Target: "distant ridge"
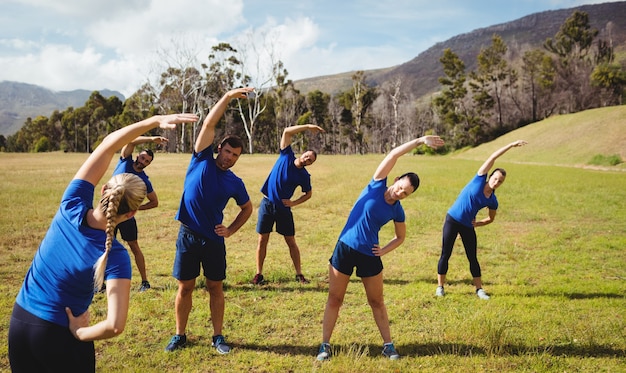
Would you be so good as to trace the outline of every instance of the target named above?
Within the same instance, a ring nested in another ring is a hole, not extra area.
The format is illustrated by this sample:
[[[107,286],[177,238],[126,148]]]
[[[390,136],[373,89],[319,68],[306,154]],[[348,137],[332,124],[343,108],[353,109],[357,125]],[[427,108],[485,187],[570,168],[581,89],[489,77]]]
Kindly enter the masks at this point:
[[[522,56],[525,50],[541,48],[546,39],[554,36],[568,17],[576,10],[585,12],[589,15],[590,25],[600,31],[598,38],[607,39],[607,25],[611,22],[611,37],[617,52],[626,52],[626,1],[618,2],[586,5],[565,9],[535,13],[509,22],[478,29],[473,31],[455,36],[445,41],[436,44],[408,62],[388,68],[365,71],[366,83],[372,86],[379,86],[385,82],[399,78],[402,82],[401,90],[410,97],[416,99],[438,91],[440,86],[438,79],[444,75],[440,61],[443,51],[449,48],[463,60],[466,66],[466,72],[476,69],[476,58],[481,49],[490,46],[493,33],[499,34],[507,45],[512,56]],[[294,81],[295,87],[305,94],[315,89],[332,94],[347,90],[352,86],[351,78],[354,72],[350,72]]]
[[[24,83],[8,81],[2,81],[0,84],[0,134],[5,136],[12,135],[20,129],[29,117],[33,119],[40,115],[49,116],[55,110],[63,111],[69,107],[77,108],[82,107],[89,98],[93,91],[86,90],[60,91],[56,92],[40,86]],[[105,90],[99,91],[102,96],[107,97],[116,96],[124,102],[125,98],[120,92]]]
[[[591,26],[600,31],[598,38],[607,39],[607,25],[611,25],[611,35],[616,55],[626,59],[626,1],[581,6],[565,9],[535,13],[509,22],[478,29],[473,31],[455,36],[445,41],[436,44],[408,62],[395,66],[365,71],[366,83],[375,87],[399,78],[402,82],[401,89],[410,99],[419,99],[438,91],[440,87],[438,80],[444,74],[439,59],[448,47],[464,61],[467,73],[475,69],[476,57],[482,48],[491,45],[491,38],[494,33],[499,34],[507,45],[512,56],[522,56],[525,50],[540,48],[546,39],[555,35],[563,23],[574,11],[579,10],[588,13]],[[68,107],[82,107],[93,91],[83,90],[56,92],[32,84],[4,81],[0,83],[0,135],[11,135],[20,129],[28,117],[34,118],[40,115],[48,116],[55,110],[64,110]],[[355,71],[309,78],[295,81],[295,87],[304,94],[316,90],[332,94],[348,90],[352,85],[351,78]],[[116,96],[122,100],[126,99],[118,92],[101,89],[100,93],[105,97]]]

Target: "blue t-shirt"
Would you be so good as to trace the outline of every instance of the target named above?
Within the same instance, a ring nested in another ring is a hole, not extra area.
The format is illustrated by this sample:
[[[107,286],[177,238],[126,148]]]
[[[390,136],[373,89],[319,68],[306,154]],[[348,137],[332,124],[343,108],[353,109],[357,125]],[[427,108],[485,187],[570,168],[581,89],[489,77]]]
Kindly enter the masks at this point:
[[[350,247],[366,255],[374,256],[372,249],[375,244],[379,244],[378,232],[388,221],[405,222],[405,214],[400,201],[396,201],[391,205],[385,201],[384,194],[387,189],[386,178],[382,180],[372,180],[361,193],[351,210],[347,222],[339,236],[339,240]]]
[[[113,175],[124,173],[130,173],[139,176],[144,182],[146,186],[147,192],[148,194],[154,191],[153,187],[147,175],[143,170],[139,172],[135,171],[133,167],[134,162],[131,155],[125,158],[120,157],[120,158],[113,172]]]
[[[299,168],[294,164],[295,156],[290,145],[280,151],[279,157],[273,167],[261,190],[262,193],[275,205],[279,208],[288,209],[282,202],[283,199],[290,199],[293,195],[297,187],[301,186],[303,194],[311,190],[310,175],[305,168]]]
[[[69,321],[64,307],[69,306],[75,316],[85,312],[91,303],[94,295],[94,265],[105,249],[106,232],[88,227],[85,218],[87,211],[92,208],[95,187],[87,181],[74,179],[69,184],[63,196],[59,209],[55,215],[48,230],[35,255],[16,300],[20,306],[37,317],[65,327],[69,327]],[[129,254],[122,244],[115,240],[108,256],[105,279],[114,279],[119,278],[130,279],[132,271]]]
[[[498,207],[498,203],[494,190],[488,199],[484,194],[484,187],[487,182],[487,174],[483,175],[476,174],[474,177],[462,190],[454,203],[448,211],[448,214],[455,220],[468,227],[472,227],[472,222],[475,218],[479,210],[485,207],[496,211]]]
[[[185,178],[183,192],[179,209],[176,215],[176,219],[198,234],[211,240],[223,242],[224,238],[217,235],[214,231],[215,226],[223,222],[223,211],[231,197],[240,206],[248,202],[250,198],[242,180],[229,170],[223,171],[217,167],[213,154],[213,147],[209,146],[208,148],[199,153],[193,153]]]

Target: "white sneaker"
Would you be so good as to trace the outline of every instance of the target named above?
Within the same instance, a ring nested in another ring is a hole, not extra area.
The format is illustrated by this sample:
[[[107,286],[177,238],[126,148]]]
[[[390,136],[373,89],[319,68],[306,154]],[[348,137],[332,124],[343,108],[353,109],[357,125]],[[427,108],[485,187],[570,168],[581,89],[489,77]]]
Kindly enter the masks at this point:
[[[485,300],[489,300],[490,298],[490,296],[481,288],[476,291],[477,296],[481,299]]]
[[[436,290],[436,294],[434,294],[438,297],[442,297],[445,296],[444,286],[438,286]]]

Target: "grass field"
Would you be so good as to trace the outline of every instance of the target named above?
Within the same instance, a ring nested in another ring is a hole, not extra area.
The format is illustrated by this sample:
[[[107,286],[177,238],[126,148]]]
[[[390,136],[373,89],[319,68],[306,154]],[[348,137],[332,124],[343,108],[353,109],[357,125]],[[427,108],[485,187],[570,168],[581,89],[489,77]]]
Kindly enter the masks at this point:
[[[294,210],[304,272],[312,281],[307,285],[297,285],[286,245],[280,236],[271,236],[265,268],[268,285],[259,288],[249,284],[255,272],[256,212],[260,198],[260,187],[277,156],[273,155],[244,155],[233,170],[245,180],[256,211],[240,232],[227,240],[226,310],[224,332],[234,352],[221,356],[212,349],[208,295],[199,280],[187,331],[190,342],[186,349],[172,354],[162,351],[174,331],[174,301],[177,282],[171,277],[178,223],[174,220],[190,155],[157,154],[148,171],[161,203],[158,208],[138,213],[140,244],[146,257],[148,273],[153,289],[138,294],[140,278],[134,265],[133,289],[127,329],[120,337],[96,343],[98,372],[410,372],[414,371],[477,372],[626,372],[626,175],[623,165],[598,169],[580,167],[579,157],[567,156],[567,145],[535,144],[544,137],[533,138],[530,132],[539,130],[530,125],[513,135],[530,141],[526,147],[513,149],[495,164],[508,170],[507,182],[497,191],[500,207],[495,223],[478,230],[479,255],[486,289],[493,299],[483,302],[475,296],[460,239],[450,262],[448,294],[443,300],[434,296],[442,223],[447,209],[492,149],[512,140],[507,137],[468,151],[443,157],[405,156],[399,162],[393,175],[416,170],[423,181],[419,191],[402,202],[407,215],[408,238],[402,246],[382,259],[385,265],[385,293],[393,337],[402,358],[392,362],[379,357],[382,344],[359,280],[353,276],[332,340],[335,356],[323,364],[314,360],[321,336],[321,321],[327,294],[327,262],[349,210],[383,156],[321,156],[312,168],[314,195],[310,201]],[[83,154],[0,154],[0,291],[1,333],[6,338],[12,305],[31,260],[54,214],[65,186],[87,155]],[[581,153],[615,155],[605,140],[590,134],[586,147],[578,146]],[[91,308],[92,322],[104,317],[107,299],[98,293]],[[9,371],[6,342],[0,346],[0,371]],[[226,221],[230,221],[238,209],[231,204],[226,210]],[[390,224],[381,233],[381,243],[392,236]],[[536,155],[552,147],[553,153]],[[626,132],[620,123],[618,136]],[[605,146],[588,150],[598,142]]]

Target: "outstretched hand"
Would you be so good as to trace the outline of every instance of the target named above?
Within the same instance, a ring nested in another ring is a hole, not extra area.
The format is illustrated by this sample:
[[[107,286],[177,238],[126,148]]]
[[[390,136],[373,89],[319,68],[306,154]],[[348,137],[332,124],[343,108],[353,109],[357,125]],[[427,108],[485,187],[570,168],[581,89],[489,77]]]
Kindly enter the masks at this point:
[[[424,144],[434,149],[436,149],[441,146],[445,144],[443,140],[438,136],[434,135],[428,135],[422,137],[423,143]]]
[[[159,123],[159,127],[163,129],[175,129],[177,124],[184,123],[188,123],[197,122],[200,118],[195,114],[186,113],[182,114],[173,114],[160,116],[158,119]]]
[[[512,143],[511,144],[512,147],[519,147],[523,146],[527,144],[527,142],[523,140],[518,140]]]
[[[324,133],[325,131],[323,128],[317,125],[314,125],[310,124],[308,128],[308,130],[312,132],[313,134],[320,133],[318,132]]]
[[[155,136],[152,141],[154,143],[158,145],[164,144],[168,143],[169,140],[165,137],[161,136]]]

